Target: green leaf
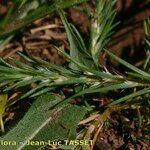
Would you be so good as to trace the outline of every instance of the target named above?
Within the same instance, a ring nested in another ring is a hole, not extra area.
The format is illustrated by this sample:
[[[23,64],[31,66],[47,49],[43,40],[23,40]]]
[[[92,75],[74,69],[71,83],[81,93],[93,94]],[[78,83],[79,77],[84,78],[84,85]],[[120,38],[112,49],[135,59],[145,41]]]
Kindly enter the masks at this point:
[[[81,63],[77,62],[74,58],[75,57],[72,57],[65,52],[65,51],[60,48],[54,47],[66,57],[73,62],[84,72],[92,74],[101,78],[109,78],[109,79],[113,78],[113,75],[110,73],[103,72],[92,69],[88,67]]]
[[[39,90],[40,92],[42,88],[45,88],[45,84],[43,83],[40,84],[36,87],[30,90],[24,94],[19,98],[20,99],[18,100],[23,99],[29,96],[34,94],[38,94],[39,92]]]
[[[148,19],[144,21],[144,25],[145,37],[145,46],[146,56],[147,54],[144,66],[144,70],[149,72],[150,70],[150,19]]]
[[[145,94],[146,94],[150,93],[150,88],[145,88],[143,89],[138,91],[123,97],[117,100],[116,100],[109,104],[109,106],[111,106],[119,104],[126,101],[133,100],[131,99]]]
[[[113,91],[121,89],[126,89],[136,87],[141,85],[135,82],[134,82],[127,81],[123,83],[114,83],[106,86],[105,84],[105,86],[99,85],[94,86],[84,89],[80,92],[79,92],[68,98],[62,101],[58,104],[56,105],[60,105],[65,104],[69,102],[73,99],[80,96],[87,94],[102,93],[106,93],[110,91]]]
[[[105,50],[110,57],[111,55],[111,58],[115,59],[117,61],[121,64],[133,71],[137,73],[147,77],[150,78],[150,74],[146,72],[141,70],[134,66],[123,60],[112,53],[106,50]]]
[[[69,70],[62,66],[54,64],[55,63],[48,62],[38,58],[32,58],[39,64],[41,64],[41,66],[46,67],[46,68],[55,72],[61,73],[62,74],[74,76],[74,73],[70,70]]]
[[[145,34],[146,36],[150,36],[150,19],[148,19],[144,21],[144,28]]]
[[[113,26],[113,22],[116,14],[114,10],[114,5],[116,1],[114,0],[97,0],[96,3],[96,9],[93,14],[92,17],[91,22],[90,35],[91,33],[90,40],[90,46],[89,48],[91,52],[92,57],[94,62],[97,67],[99,66],[99,58],[100,54],[108,42],[110,38],[108,38],[112,35],[112,31],[114,28],[118,23],[115,23]]]
[[[138,80],[136,79],[141,80],[143,80],[147,83],[145,84],[150,84],[148,83],[150,80],[150,78],[146,76],[143,76],[143,75],[131,72],[125,72],[129,75],[130,75],[131,78],[133,76],[135,81],[135,79]],[[142,85],[142,82],[141,83]]]
[[[32,105],[27,112],[24,117],[18,124],[14,129],[10,130],[7,134],[0,138],[0,140],[15,141],[16,141],[16,145],[6,146],[0,145],[0,149],[7,150],[37,150],[37,149],[42,146],[34,146],[28,145],[26,144],[30,141],[45,141],[45,147],[47,143],[48,145],[48,140],[56,140],[75,139],[76,137],[76,130],[78,122],[83,118],[86,113],[86,110],[82,107],[77,106],[67,105],[52,109],[51,112],[49,109],[51,108],[59,102],[61,101],[61,100],[60,96],[58,96],[50,94],[45,94],[47,95],[40,96]]]
[[[0,39],[7,36],[7,35],[11,34],[15,31],[31,23],[36,20],[49,14],[51,14],[55,11],[59,9],[62,9],[67,8],[80,3],[87,1],[88,0],[55,0],[45,1],[38,4],[40,6],[36,7],[38,6],[35,7],[35,3],[39,2],[37,1],[39,0],[34,0],[33,2],[29,1],[25,3],[20,5],[20,3],[16,3],[16,5],[14,4],[8,13],[6,17],[3,21],[1,19],[0,28]],[[29,9],[29,6],[31,11],[27,10]]]
[[[70,49],[70,56],[73,57],[76,62],[83,64],[83,63],[80,51],[82,49],[84,49],[83,42],[82,45],[80,40],[79,40],[77,40],[77,36],[78,34],[75,35],[73,32],[73,31],[65,16],[63,11],[61,10],[59,10],[59,14],[64,25],[67,33],[68,41],[69,39]],[[74,62],[70,62],[70,68],[72,68],[74,70],[80,70],[80,69]],[[79,39],[82,37],[78,36],[79,38]]]
[[[132,88],[140,85],[137,84],[139,83],[133,82],[127,82],[129,81],[122,83],[111,84],[103,87],[99,87],[97,88],[91,87],[87,89],[84,89],[84,90],[80,92],[75,95],[76,96],[84,95],[85,94],[96,93],[100,92],[101,93],[107,93],[108,91],[112,91],[120,89]]]

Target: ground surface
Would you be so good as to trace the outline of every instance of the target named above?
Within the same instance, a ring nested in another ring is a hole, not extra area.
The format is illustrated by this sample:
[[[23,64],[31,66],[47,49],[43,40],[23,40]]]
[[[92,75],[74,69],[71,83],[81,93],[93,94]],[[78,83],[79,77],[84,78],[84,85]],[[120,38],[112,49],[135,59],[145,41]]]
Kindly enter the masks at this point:
[[[62,24],[58,16],[54,16],[52,17],[46,17],[43,19],[38,20],[28,27],[28,29],[15,37],[11,42],[4,47],[0,47],[0,56],[6,58],[12,56],[20,59],[16,52],[21,51],[29,55],[42,57],[40,58],[51,61],[58,64],[64,64],[66,59],[59,55],[52,45],[55,43],[55,45],[64,47],[68,50],[68,46],[66,34],[63,28],[62,29]],[[120,20],[121,22],[119,26],[117,27],[116,32],[113,37],[108,46],[108,48],[116,52],[117,55],[137,66],[141,66],[143,62],[144,55],[143,48],[142,50],[144,35],[143,28],[143,20],[150,17],[150,4],[149,0],[119,0],[117,4],[118,15],[116,20]],[[135,136],[140,137],[144,129],[140,128],[141,129],[137,128],[135,122],[133,118],[129,118],[127,114],[132,115],[137,115],[137,112],[128,110],[127,112],[113,114],[110,120],[110,124],[109,128],[103,128],[100,133],[94,150],[120,150],[129,149],[131,150],[135,148],[133,142],[133,138]],[[84,36],[86,36],[88,29],[88,21],[86,15],[82,13],[78,10],[74,8],[67,10],[70,21],[74,23],[80,29]],[[150,143],[144,140],[140,139],[135,145],[137,150],[146,150],[150,149]],[[3,14],[7,11],[8,4],[0,5],[0,13]],[[105,65],[105,57],[100,58],[100,63]],[[114,67],[118,67],[118,64],[113,62]]]

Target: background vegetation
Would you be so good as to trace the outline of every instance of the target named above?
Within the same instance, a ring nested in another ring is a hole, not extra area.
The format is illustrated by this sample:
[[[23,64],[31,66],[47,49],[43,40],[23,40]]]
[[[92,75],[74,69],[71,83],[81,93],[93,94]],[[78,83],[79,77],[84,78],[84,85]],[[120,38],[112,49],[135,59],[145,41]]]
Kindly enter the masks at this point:
[[[6,146],[2,149],[19,149],[33,149],[44,148],[40,146],[26,146],[28,140],[40,141],[55,140],[55,141],[68,139],[87,140],[93,139],[93,145],[52,146],[52,148],[67,149],[108,149],[133,149],[138,149],[139,145],[143,148],[148,148],[150,127],[149,116],[149,111],[150,76],[149,72],[150,58],[149,52],[150,46],[149,38],[150,22],[148,18],[143,22],[143,29],[145,36],[141,49],[143,52],[143,57],[138,59],[139,65],[128,63],[128,59],[120,58],[112,52],[109,48],[111,44],[111,38],[119,25],[116,16],[116,0],[100,0],[87,2],[86,0],[54,0],[56,1],[38,0],[31,1],[25,0],[15,0],[7,5],[8,9],[5,13],[1,15],[0,26],[0,45],[2,53],[6,53],[4,49],[24,36],[24,39],[20,42],[24,50],[18,53],[17,57],[0,58],[0,85],[1,89],[0,102],[0,113],[1,135],[0,140],[17,141],[17,145],[13,146]],[[59,55],[58,59],[63,61],[58,63],[46,60],[29,54],[26,50],[31,49],[35,42],[42,40],[52,41],[51,46],[53,52],[57,50]],[[72,23],[68,15],[68,10],[62,10],[71,6],[75,6],[70,11],[76,9],[84,14],[86,25],[81,28]],[[109,131],[113,129],[112,135],[117,134],[119,146],[116,148],[111,145],[111,139],[106,140],[101,136],[105,131]],[[55,24],[43,25],[49,17],[54,18],[59,18]],[[28,34],[24,34],[28,29],[33,34],[32,38],[27,39]],[[65,32],[61,38],[64,43],[58,42],[55,38],[60,36]],[[24,45],[26,40],[31,41],[30,45]],[[47,34],[43,35],[44,28],[48,29]],[[38,23],[41,27],[33,29]],[[63,41],[64,36],[67,36],[67,41]],[[55,30],[57,34],[49,31]],[[44,17],[43,22],[39,19]],[[39,35],[34,34],[40,31]]]

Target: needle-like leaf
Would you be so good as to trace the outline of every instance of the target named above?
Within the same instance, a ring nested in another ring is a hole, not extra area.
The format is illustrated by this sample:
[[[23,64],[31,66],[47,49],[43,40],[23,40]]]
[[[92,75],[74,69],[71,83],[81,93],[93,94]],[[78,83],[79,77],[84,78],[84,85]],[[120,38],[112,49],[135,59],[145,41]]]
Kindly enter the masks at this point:
[[[100,53],[101,53],[103,49],[106,45],[108,43],[109,37],[112,33],[113,28],[118,24],[113,24],[114,19],[116,14],[115,13],[114,8],[113,8],[116,1],[114,0],[97,0],[96,3],[96,9],[92,17],[91,22],[91,28],[90,26],[91,32],[90,46],[89,50],[90,49],[93,60],[94,61],[96,66],[98,67],[99,65],[99,61]]]

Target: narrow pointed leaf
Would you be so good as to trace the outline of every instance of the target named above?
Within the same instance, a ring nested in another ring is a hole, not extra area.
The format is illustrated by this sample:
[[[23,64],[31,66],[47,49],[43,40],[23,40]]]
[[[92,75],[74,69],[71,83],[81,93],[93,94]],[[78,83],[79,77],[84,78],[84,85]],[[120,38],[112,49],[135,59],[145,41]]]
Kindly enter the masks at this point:
[[[141,96],[145,94],[149,94],[150,92],[150,88],[145,88],[143,89],[138,91],[123,97],[119,99],[114,101],[115,102],[110,103],[109,106],[111,106],[119,104],[123,102],[131,100],[136,97]]]
[[[117,61],[121,64],[133,71],[137,73],[147,77],[150,78],[150,74],[142,70],[141,70],[134,66],[130,64],[122,59],[118,57],[112,53],[106,50],[104,50],[108,53],[107,54],[111,56],[111,58],[115,59]]]

